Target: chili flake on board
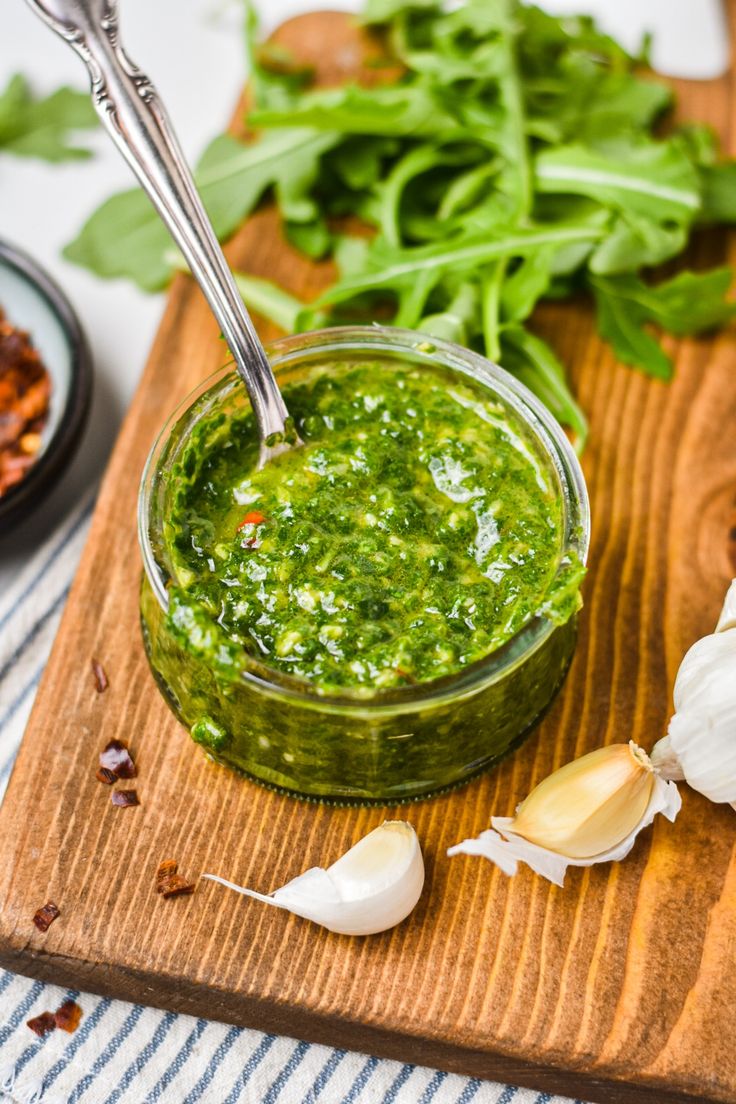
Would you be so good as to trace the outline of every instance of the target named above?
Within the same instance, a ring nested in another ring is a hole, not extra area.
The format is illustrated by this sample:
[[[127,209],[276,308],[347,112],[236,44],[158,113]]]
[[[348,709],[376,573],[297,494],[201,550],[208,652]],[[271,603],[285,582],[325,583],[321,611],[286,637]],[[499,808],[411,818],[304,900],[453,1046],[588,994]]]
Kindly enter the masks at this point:
[[[92,658],[91,662],[91,666],[95,682],[95,686],[98,693],[103,693],[109,687],[109,681],[103,666],[96,658]]]
[[[114,806],[119,807],[131,807],[141,805],[135,789],[129,789],[127,790],[114,790],[111,794],[111,801]]]
[[[99,755],[99,763],[101,770],[107,770],[113,773],[117,778],[128,779],[136,777],[137,771],[134,762],[126,745],[121,741],[113,738]]]
[[[57,905],[53,901],[49,901],[43,906],[37,910],[33,917],[33,922],[39,931],[46,932],[54,920],[60,915],[60,911]]]
[[[176,860],[165,860],[159,865],[156,876],[156,890],[165,898],[190,894],[194,892],[195,886],[178,873],[178,864]]]

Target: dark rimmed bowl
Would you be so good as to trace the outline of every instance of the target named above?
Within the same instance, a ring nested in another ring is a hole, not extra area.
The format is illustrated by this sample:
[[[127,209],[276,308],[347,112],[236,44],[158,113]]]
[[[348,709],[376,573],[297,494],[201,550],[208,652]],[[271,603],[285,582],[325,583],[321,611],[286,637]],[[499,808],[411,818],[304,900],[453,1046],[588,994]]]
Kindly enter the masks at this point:
[[[92,361],[86,337],[71,304],[58,286],[40,266],[24,253],[6,242],[0,241],[0,305],[12,326],[28,331],[51,377],[52,389],[50,414],[42,436],[42,446],[37,460],[23,480],[0,497],[0,537],[34,510],[56,483],[77,450],[87,421],[92,393]]]

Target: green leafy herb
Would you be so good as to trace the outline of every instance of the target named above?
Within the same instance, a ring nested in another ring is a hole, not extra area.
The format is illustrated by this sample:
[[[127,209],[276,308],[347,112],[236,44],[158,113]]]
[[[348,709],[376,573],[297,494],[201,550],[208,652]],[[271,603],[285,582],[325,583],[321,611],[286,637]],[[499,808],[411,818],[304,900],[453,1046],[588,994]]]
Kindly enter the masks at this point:
[[[677,336],[697,334],[728,323],[736,314],[736,304],[725,299],[733,276],[729,267],[722,267],[703,274],[684,272],[656,286],[648,286],[635,275],[590,279],[597,305],[599,331],[612,345],[619,359],[638,368],[655,377],[668,378],[671,373],[671,361],[647,327],[653,324]]]
[[[90,150],[70,144],[69,132],[96,127],[98,121],[88,93],[80,92],[64,87],[45,98],[34,98],[28,83],[22,75],[18,74],[11,78],[5,89],[0,94],[0,153],[4,151],[27,157],[34,157],[53,162],[91,157]]]
[[[295,182],[299,181],[306,190],[313,182],[320,156],[336,141],[334,136],[300,129],[270,133],[257,143],[246,145],[229,135],[220,135],[210,144],[201,159],[196,174],[199,190],[218,236],[223,239],[231,235],[252,210],[267,188],[274,185],[281,201],[294,216],[296,204]],[[64,256],[104,277],[127,277],[146,290],[156,290],[166,285],[173,271],[170,236],[150,202],[139,188],[112,196],[89,219],[76,239],[65,248]]]
[[[581,447],[587,428],[555,352],[533,332],[533,312],[540,299],[588,294],[595,300],[599,330],[621,360],[651,375],[666,379],[672,363],[658,341],[661,330],[679,337],[728,323],[735,313],[728,296],[731,272],[724,268],[657,281],[649,270],[680,255],[701,224],[736,222],[736,162],[722,160],[712,131],[698,123],[667,130],[659,124],[673,100],[668,86],[638,71],[639,62],[585,17],[554,17],[518,0],[366,0],[361,19],[385,44],[385,66],[367,83],[323,90],[312,87],[309,73],[281,50],[256,44],[253,10],[249,10],[247,33],[255,104],[247,122],[261,132],[250,146],[225,137],[213,142],[199,169],[198,181],[220,237],[228,236],[269,188],[282,212],[287,238],[312,257],[331,256],[339,276],[315,304],[301,304],[270,283],[241,276],[241,290],[252,307],[287,329],[375,319],[412,327],[477,348],[515,373],[570,427]],[[66,254],[104,275],[128,275],[144,287],[160,287],[171,271],[170,246],[143,198],[133,193],[112,199],[95,214]],[[373,235],[367,239],[344,236],[345,217],[365,223]]]

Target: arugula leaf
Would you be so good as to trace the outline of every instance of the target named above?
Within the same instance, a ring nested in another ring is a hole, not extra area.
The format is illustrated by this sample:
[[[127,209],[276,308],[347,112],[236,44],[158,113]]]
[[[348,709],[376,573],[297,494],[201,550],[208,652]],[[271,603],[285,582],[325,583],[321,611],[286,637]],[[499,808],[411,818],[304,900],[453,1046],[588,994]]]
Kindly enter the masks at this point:
[[[506,277],[500,295],[500,304],[505,320],[516,322],[526,319],[532,312],[537,302],[545,293],[550,284],[552,263],[556,250],[553,246],[542,246],[535,252],[528,254],[511,274]]]
[[[634,275],[607,278],[593,277],[590,281],[595,296],[598,312],[598,324],[601,335],[610,341],[620,360],[658,378],[669,378],[671,374],[671,360],[664,352],[656,339],[645,327],[653,324],[677,336],[697,334],[725,324],[736,316],[736,304],[725,299],[732,281],[732,271],[725,266],[703,273],[684,272],[657,285],[648,285]]]
[[[610,232],[591,254],[588,263],[589,271],[604,275],[635,271],[642,267],[660,264],[676,255],[684,249],[688,238],[688,227],[671,222],[661,222],[638,215],[631,211],[622,211],[610,225]]]
[[[437,313],[425,315],[418,323],[417,328],[430,336],[464,345],[469,344],[478,311],[478,288],[471,279],[462,283],[455,294],[450,300],[445,310]]]
[[[292,333],[299,328],[300,317],[305,307],[302,302],[271,281],[241,272],[234,272],[235,281],[244,301],[249,309],[272,321],[287,333]]]
[[[541,247],[563,245],[574,242],[594,240],[602,235],[596,228],[558,225],[552,227],[522,228],[494,238],[487,237],[454,240],[445,243],[402,250],[392,250],[378,239],[367,253],[365,271],[348,276],[340,280],[325,292],[318,301],[319,305],[339,303],[365,292],[374,292],[379,289],[411,286],[416,278],[429,269],[439,276],[448,271],[476,270],[479,265],[502,258],[527,255]]]
[[[670,379],[672,372],[672,361],[655,338],[643,326],[648,320],[647,313],[641,310],[624,294],[620,294],[615,279],[596,279],[591,281],[597,308],[597,322],[600,335],[611,344],[616,355],[623,363],[639,368],[648,375],[661,379]]]
[[[726,223],[736,223],[736,160],[705,167],[702,171],[702,199],[701,218],[703,222],[711,224]]]
[[[413,11],[439,12],[442,6],[442,0],[401,0],[368,0],[360,16],[360,21],[365,25],[386,23],[397,16]]]
[[[359,191],[377,185],[381,179],[384,161],[400,152],[397,140],[381,136],[375,137],[357,136],[343,139],[341,143],[327,154],[323,162],[323,168],[335,173],[341,182],[350,190]]]
[[[700,186],[697,172],[678,142],[671,141],[658,143],[637,141],[627,142],[622,139],[598,150],[576,145],[541,151],[535,162],[535,181],[539,192],[584,195],[623,212],[631,212],[662,222],[668,219],[678,223],[689,223],[701,208]]]
[[[727,265],[701,273],[686,271],[656,285],[647,285],[639,277],[631,275],[604,279],[596,277],[591,280],[592,287],[610,297],[625,301],[629,314],[643,321],[654,323],[678,337],[702,333],[728,323],[736,314],[736,303],[726,299],[733,279],[733,273]]]
[[[0,96],[0,153],[4,150],[22,156],[34,157],[53,162],[90,158],[91,150],[70,145],[69,131],[94,128],[98,122],[89,94],[62,87],[46,98],[34,99],[29,84],[21,74],[13,76]]]
[[[580,453],[584,448],[588,433],[588,425],[584,414],[571,392],[567,383],[564,368],[550,346],[540,338],[521,326],[513,326],[504,331],[502,347],[502,360],[505,367],[524,383],[544,402],[561,423],[570,426],[575,436],[575,449]]]
[[[249,113],[249,124],[256,128],[279,127],[307,127],[334,132],[388,136],[435,137],[439,132],[456,128],[456,121],[443,108],[441,103],[431,90],[417,87],[383,86],[368,89],[353,85],[338,88],[306,93],[295,103],[282,108],[266,108]]]
[[[254,207],[269,186],[283,184],[283,194],[288,194],[293,179],[308,180],[317,159],[336,142],[334,136],[303,129],[271,132],[252,145],[245,145],[229,135],[220,135],[207,147],[195,175],[200,192],[218,238],[227,238]],[[128,277],[145,290],[157,290],[168,283],[173,270],[169,254],[172,246],[169,234],[147,197],[139,188],[114,195],[90,217],[75,240],[64,248],[64,257],[106,278]]]

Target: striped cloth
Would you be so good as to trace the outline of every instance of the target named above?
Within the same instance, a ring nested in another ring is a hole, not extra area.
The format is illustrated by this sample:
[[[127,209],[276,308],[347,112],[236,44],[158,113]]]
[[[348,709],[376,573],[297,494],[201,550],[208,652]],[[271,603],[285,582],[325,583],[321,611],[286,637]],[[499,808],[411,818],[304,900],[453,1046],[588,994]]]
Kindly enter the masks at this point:
[[[5,1104],[227,1104],[250,1102],[262,1104],[369,1104],[572,1104],[563,1098],[316,1045],[54,987],[0,970],[0,1103]],[[93,507],[91,494],[44,544],[11,589],[0,598],[0,797],[4,790],[82,548]],[[67,998],[75,999],[84,1010],[81,1025],[73,1036],[58,1030],[39,1040],[28,1028],[25,1021],[43,1011],[54,1011]]]

